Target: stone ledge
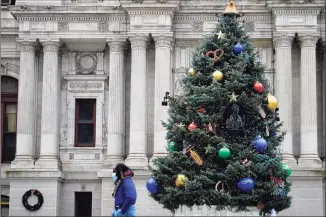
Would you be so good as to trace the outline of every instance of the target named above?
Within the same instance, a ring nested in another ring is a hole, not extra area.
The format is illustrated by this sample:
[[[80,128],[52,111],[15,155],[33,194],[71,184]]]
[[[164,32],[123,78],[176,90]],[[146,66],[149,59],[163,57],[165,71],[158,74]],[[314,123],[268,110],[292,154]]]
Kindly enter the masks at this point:
[[[16,179],[22,179],[22,178],[38,180],[36,179],[54,179],[63,180],[64,178],[64,174],[62,171],[58,170],[38,169],[37,170],[33,169],[8,169],[10,170],[6,171],[6,177],[11,180]]]

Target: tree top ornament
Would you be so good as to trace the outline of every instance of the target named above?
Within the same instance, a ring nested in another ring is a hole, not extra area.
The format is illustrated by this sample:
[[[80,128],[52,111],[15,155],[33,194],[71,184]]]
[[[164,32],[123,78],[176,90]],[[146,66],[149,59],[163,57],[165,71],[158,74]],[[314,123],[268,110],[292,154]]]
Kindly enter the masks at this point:
[[[237,11],[235,0],[229,0],[229,1],[226,6],[225,10],[224,15],[229,15],[227,14],[239,16],[239,13]]]

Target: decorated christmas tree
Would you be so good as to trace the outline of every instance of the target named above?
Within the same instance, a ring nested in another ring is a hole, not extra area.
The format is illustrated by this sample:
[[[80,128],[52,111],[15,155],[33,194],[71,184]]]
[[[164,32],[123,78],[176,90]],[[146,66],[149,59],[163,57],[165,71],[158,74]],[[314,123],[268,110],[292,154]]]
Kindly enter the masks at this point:
[[[264,78],[264,68],[258,60],[258,54],[254,51],[246,31],[241,21],[234,1],[230,0],[227,5],[225,11],[220,17],[213,34],[209,35],[198,48],[193,57],[192,66],[183,82],[183,94],[169,98],[169,120],[162,124],[167,128],[168,152],[167,156],[155,159],[150,169],[152,177],[147,183],[147,188],[150,193],[151,197],[166,208],[174,212],[181,206],[214,206],[218,211],[230,208],[237,211],[245,211],[250,207],[257,207],[263,213],[278,212],[291,207],[291,198],[288,194],[290,190],[291,183],[286,180],[292,174],[290,168],[282,162],[282,157],[279,149],[285,133],[280,129],[282,125],[278,116],[277,99],[272,95]]]

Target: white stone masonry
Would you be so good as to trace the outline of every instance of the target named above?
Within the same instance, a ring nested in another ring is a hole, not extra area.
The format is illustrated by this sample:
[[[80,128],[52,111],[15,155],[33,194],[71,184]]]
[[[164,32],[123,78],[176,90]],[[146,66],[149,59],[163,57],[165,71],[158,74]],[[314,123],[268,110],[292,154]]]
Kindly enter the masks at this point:
[[[108,144],[106,160],[105,159],[104,165],[108,165],[109,167],[113,167],[116,163],[123,162],[123,150],[125,143],[125,84],[124,49],[125,39],[117,40],[112,41],[108,41],[110,56],[109,80],[108,105]]]
[[[168,119],[168,106],[162,106],[162,102],[166,92],[172,94],[171,87],[172,72],[171,63],[171,53],[173,37],[169,36],[162,35],[154,37],[155,45],[155,81],[154,110],[154,145],[153,158],[166,155],[167,151],[166,150],[167,143],[165,138],[167,131],[163,127],[161,123],[162,121],[166,122]]]
[[[318,35],[308,34],[299,37],[301,44],[301,95],[301,110],[300,114],[301,124],[301,150],[299,162],[299,166],[306,167],[313,167],[317,168],[322,166],[322,164],[318,154],[318,148],[317,125],[317,108],[316,69],[316,44],[318,39]]]
[[[34,128],[36,114],[35,105],[35,95],[37,84],[37,77],[35,67],[35,53],[36,45],[35,41],[19,41],[20,57],[20,75],[18,93],[18,100],[17,135],[16,156],[14,160],[11,165],[12,168],[33,168],[34,164],[34,148],[35,140],[34,142],[35,126]]]
[[[148,37],[144,35],[137,35],[129,37],[131,43],[132,53],[131,73],[130,114],[130,145],[129,154],[126,160],[126,164],[131,166],[134,168],[145,168],[148,164],[148,159],[146,154],[147,150],[147,136],[146,132],[147,116],[147,95],[146,91],[147,77],[147,67],[146,53]]]
[[[59,41],[54,40],[42,41],[44,55],[43,72],[42,104],[41,132],[41,139],[40,156],[38,161],[36,162],[35,167],[40,168],[47,168],[58,169],[59,167],[58,159],[59,155],[59,134],[60,94],[60,75],[58,71],[58,61]]]
[[[275,88],[276,96],[278,100],[280,120],[283,122],[283,130],[287,131],[283,142],[282,147],[284,162],[294,167],[297,164],[294,158],[293,153],[293,142],[292,119],[292,59],[291,54],[292,44],[294,36],[291,36],[287,34],[283,34],[281,35],[276,35],[275,39],[276,57],[276,61],[275,68],[276,66],[275,81]]]

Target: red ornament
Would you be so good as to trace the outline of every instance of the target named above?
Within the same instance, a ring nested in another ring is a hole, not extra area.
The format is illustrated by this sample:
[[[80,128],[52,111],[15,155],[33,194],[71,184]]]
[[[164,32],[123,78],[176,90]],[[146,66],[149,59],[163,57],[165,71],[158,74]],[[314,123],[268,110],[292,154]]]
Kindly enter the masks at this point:
[[[198,125],[196,123],[192,122],[192,123],[188,125],[188,130],[191,132],[197,129],[198,127]]]
[[[264,87],[263,84],[257,81],[256,81],[253,86],[254,90],[259,93],[262,93],[264,91]]]

